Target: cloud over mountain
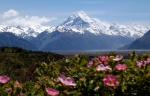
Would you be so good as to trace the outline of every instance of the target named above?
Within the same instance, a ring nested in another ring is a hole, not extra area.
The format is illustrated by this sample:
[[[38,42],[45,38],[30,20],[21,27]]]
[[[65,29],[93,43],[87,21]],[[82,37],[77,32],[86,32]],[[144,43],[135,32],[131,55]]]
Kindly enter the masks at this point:
[[[8,20],[2,23],[4,25],[15,25],[15,26],[19,25],[24,26],[29,26],[27,27],[32,26],[36,26],[41,25],[45,23],[47,23],[51,21],[57,19],[55,18],[48,18],[44,17],[32,16],[23,16],[25,17],[19,16],[21,17],[17,17],[10,20]]]
[[[8,10],[10,11],[4,12],[4,14],[2,14],[1,18],[6,20],[3,20],[3,22],[0,22],[0,24],[4,25],[17,26],[19,25],[28,27],[32,26],[36,26],[43,25],[43,24],[51,22],[52,20],[56,20],[58,18],[53,18],[55,17],[51,18],[42,16],[43,17],[35,16],[31,16],[25,15],[27,16],[18,15],[21,14],[17,11],[12,9]],[[13,18],[8,18],[11,17]]]
[[[15,17],[19,15],[19,14],[20,13],[15,10],[11,9],[3,13],[1,17],[4,18]]]

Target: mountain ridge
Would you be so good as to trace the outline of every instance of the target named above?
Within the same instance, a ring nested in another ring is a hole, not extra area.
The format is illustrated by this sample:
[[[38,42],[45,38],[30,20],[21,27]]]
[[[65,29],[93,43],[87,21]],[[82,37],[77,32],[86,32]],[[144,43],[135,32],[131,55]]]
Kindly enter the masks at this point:
[[[7,47],[5,46],[12,47],[18,47],[25,48],[29,50],[37,50],[37,48],[32,44],[30,44],[32,43],[22,38],[17,37],[17,36],[12,33],[8,32],[2,32],[4,33],[0,33],[0,47],[5,47],[3,46]]]
[[[72,31],[77,32],[81,34],[83,34],[87,31],[92,33],[96,35],[104,34],[109,35],[117,35],[129,37],[138,38],[140,37],[150,29],[149,27],[147,27],[135,24],[123,25],[115,23],[109,23],[104,21],[100,21],[99,19],[94,18],[90,18],[87,14],[82,11],[78,11],[78,12],[73,13],[73,15],[69,16],[65,21],[61,23],[57,26],[56,27],[48,26],[33,26],[29,27],[21,26],[12,26],[0,25],[0,32],[11,32],[15,34],[15,35],[26,39],[26,38],[31,37],[38,37],[36,36],[45,31],[46,31],[50,33],[55,31],[57,30],[61,32],[65,32],[69,30]]]
[[[25,39],[34,45],[38,48],[38,50],[46,51],[63,50],[103,50],[116,49],[132,42],[138,38],[142,37],[149,29],[150,28],[139,25],[135,24],[127,25],[121,25],[113,23],[104,22],[94,18],[91,18],[82,11],[79,11],[70,16],[63,22],[57,26],[55,27],[51,27],[37,26],[34,28],[25,27],[19,26],[14,27],[8,26],[5,29],[5,26],[0,26],[0,33],[5,31],[6,32],[12,31],[12,33],[24,39]],[[19,31],[15,31],[18,27]],[[37,32],[34,31],[37,30]]]
[[[106,34],[107,35],[113,35],[118,36],[116,35],[123,36],[137,38],[141,37],[144,33],[148,31],[149,29],[150,28],[139,25],[135,24],[127,25],[122,25],[114,23],[110,23],[101,21],[99,19],[91,18],[84,13],[83,11],[78,11],[80,12],[77,12],[70,16],[62,23],[56,27],[56,31],[57,30],[61,32],[66,32],[66,30],[70,30],[82,34],[87,31],[92,33],[96,35]]]
[[[120,49],[125,50],[129,49],[130,51],[130,49],[143,50],[150,49],[150,41],[149,43],[150,39],[150,29],[149,31],[145,33],[142,37],[137,39],[131,43],[120,48]]]

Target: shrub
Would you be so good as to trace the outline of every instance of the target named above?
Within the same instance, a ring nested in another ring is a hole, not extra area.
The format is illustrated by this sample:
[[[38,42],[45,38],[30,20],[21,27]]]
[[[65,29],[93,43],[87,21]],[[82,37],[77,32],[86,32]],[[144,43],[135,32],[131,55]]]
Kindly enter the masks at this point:
[[[0,91],[1,95],[6,96],[10,94],[12,96],[22,95],[25,96],[41,96],[48,95],[57,96],[55,95],[64,96],[118,96],[135,96],[133,95],[140,96],[148,96],[150,93],[150,56],[148,55],[144,55],[139,58],[133,51],[133,54],[129,54],[128,60],[124,60],[123,56],[118,54],[110,55],[98,56],[93,58],[89,58],[83,55],[75,55],[77,56],[61,59],[57,61],[52,61],[49,63],[41,63],[38,68],[34,71],[35,77],[36,75],[37,80],[33,81],[28,81],[24,83],[14,81],[10,79],[10,81],[5,84],[1,83]]]

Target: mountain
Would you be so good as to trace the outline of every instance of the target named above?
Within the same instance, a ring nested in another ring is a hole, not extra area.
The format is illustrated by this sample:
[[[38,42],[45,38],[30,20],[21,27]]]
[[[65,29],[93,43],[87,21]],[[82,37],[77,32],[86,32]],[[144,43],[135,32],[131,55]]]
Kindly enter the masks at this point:
[[[20,37],[28,41],[38,48],[38,50],[46,51],[69,50],[113,50],[130,43],[137,39],[138,38],[142,37],[150,28],[135,24],[125,25],[118,24],[101,21],[97,19],[87,16],[83,11],[79,11],[70,16],[64,21],[57,26],[56,27],[38,26],[25,27],[23,26],[1,26],[0,24],[0,33],[5,32],[10,32],[14,34],[18,37]]]
[[[46,26],[29,26],[31,27],[23,26],[12,26],[0,25],[0,32],[10,32],[22,38],[24,38],[26,39],[30,37],[37,37],[40,33],[44,31],[48,31],[50,33],[56,30],[60,31],[61,32],[68,32],[69,30],[75,32],[82,34],[83,34],[87,31],[96,35],[102,34],[109,35],[122,36],[127,37],[138,38],[142,36],[144,36],[142,35],[150,29],[150,28],[135,24],[124,25],[112,23],[105,22],[95,18],[91,18],[88,16],[82,11],[77,11],[79,12],[76,12],[72,15],[67,18],[64,22],[60,24],[55,28],[56,27]]]
[[[101,36],[92,34],[93,33],[88,33],[88,32],[83,35],[83,34],[67,32],[64,33],[57,31],[54,32],[50,34],[47,34],[46,32],[40,35],[36,38],[38,40],[36,41],[35,39],[34,43],[38,42],[38,46],[39,50],[51,51],[60,51],[77,50],[75,51],[82,50],[104,50],[115,49],[119,47],[117,46],[123,46],[123,45],[128,43],[129,42],[131,38],[127,39],[124,37],[118,36],[102,35]],[[45,36],[41,38],[40,36],[46,34]],[[113,39],[113,43],[112,41]]]
[[[125,47],[119,48],[123,50],[126,49],[124,50],[129,49],[137,49],[142,50],[146,49],[144,50],[150,49],[150,41],[149,43],[150,39],[150,29],[149,31],[145,33],[142,37],[136,40],[130,44],[123,46]]]
[[[0,32],[10,32],[14,34],[19,37],[29,40],[33,38],[34,37],[35,37],[42,32],[46,30],[50,32],[52,32],[54,29],[54,27],[40,26],[33,26],[29,27],[23,26],[10,26],[0,25]]]
[[[103,22],[99,20],[92,18],[91,18],[84,13],[83,11],[80,11],[75,13],[59,25],[57,26],[53,32],[49,32],[45,31],[38,35],[35,39],[31,41],[34,44],[36,44],[40,51],[41,50],[49,51],[64,50],[107,50],[116,49],[124,45],[128,44],[133,41],[137,38],[141,37],[148,29],[148,28],[138,25],[134,24],[126,26],[125,25],[113,24],[107,22]]]
[[[57,25],[56,30],[60,31],[61,32],[66,32],[71,31],[76,32],[82,34],[83,34],[88,31],[89,32],[94,34],[97,35],[106,34],[104,35],[119,36],[128,37],[137,38],[141,37],[145,32],[149,30],[149,28],[139,25],[135,24],[125,25],[115,24],[113,23],[103,22],[97,19],[93,18],[91,18],[84,13],[83,11],[80,11],[75,13],[71,16],[67,18],[69,19],[66,20],[58,26]]]
[[[8,32],[2,32],[4,33],[0,33],[0,47],[8,46],[11,47],[19,47],[24,48],[30,50],[37,50],[37,48],[32,44],[28,41],[24,39],[20,38],[16,36],[12,33]]]

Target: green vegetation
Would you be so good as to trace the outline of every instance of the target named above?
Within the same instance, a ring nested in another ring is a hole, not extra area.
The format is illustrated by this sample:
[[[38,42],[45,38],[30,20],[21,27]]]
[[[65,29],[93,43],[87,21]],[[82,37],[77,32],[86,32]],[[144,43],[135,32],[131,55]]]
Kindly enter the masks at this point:
[[[11,48],[5,47],[1,49],[0,60],[0,96],[49,96],[47,95],[54,96],[111,96],[149,96],[150,92],[150,54],[145,54],[138,56],[135,52],[129,53],[127,57],[129,59],[124,59],[124,56],[116,53],[112,52],[106,55],[101,55],[91,58],[81,54],[73,56],[67,57],[50,53],[42,52],[34,52],[25,50],[18,48]]]
[[[48,52],[49,53],[45,52],[33,51],[28,51],[24,49],[15,47],[1,47],[0,50],[0,75],[3,75],[4,74],[11,77],[12,79],[17,80],[22,82],[31,80],[35,79],[33,75],[34,75],[33,73],[36,68],[43,62],[48,63],[54,61],[56,61],[60,59],[64,58],[64,56],[55,54]]]

